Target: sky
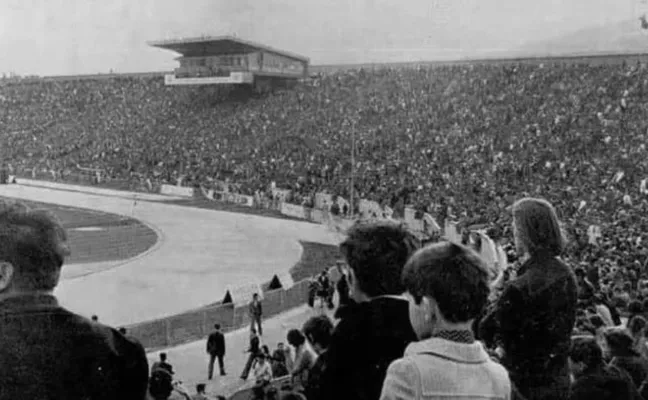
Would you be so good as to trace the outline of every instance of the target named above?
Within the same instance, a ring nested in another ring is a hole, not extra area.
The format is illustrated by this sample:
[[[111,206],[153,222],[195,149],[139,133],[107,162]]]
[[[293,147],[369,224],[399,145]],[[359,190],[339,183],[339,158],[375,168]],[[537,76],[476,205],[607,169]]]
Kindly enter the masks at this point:
[[[239,37],[305,55],[315,64],[336,64],[435,60],[508,54],[530,43],[541,42],[587,28],[635,20],[648,9],[647,0],[345,0],[44,0],[0,0],[0,73],[55,75],[125,72],[169,71],[176,67],[175,53],[147,46],[147,41],[194,36],[235,34]]]

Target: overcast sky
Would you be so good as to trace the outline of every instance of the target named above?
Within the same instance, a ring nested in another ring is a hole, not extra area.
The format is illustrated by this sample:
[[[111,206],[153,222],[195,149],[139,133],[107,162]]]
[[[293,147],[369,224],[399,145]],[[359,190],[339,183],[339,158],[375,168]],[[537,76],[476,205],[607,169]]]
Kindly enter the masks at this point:
[[[313,64],[449,59],[517,49],[529,42],[540,41],[592,26],[610,24],[625,20],[634,20],[648,8],[643,0],[324,0],[5,0],[0,0],[0,72],[49,75],[108,72],[165,71],[175,68],[174,53],[147,47],[146,41],[168,38],[230,34],[308,56]]]

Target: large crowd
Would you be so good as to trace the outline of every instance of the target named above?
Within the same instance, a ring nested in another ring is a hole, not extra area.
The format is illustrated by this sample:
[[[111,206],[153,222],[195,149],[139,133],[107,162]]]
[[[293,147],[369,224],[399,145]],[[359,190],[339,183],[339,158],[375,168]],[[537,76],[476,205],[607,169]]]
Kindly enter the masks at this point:
[[[490,237],[507,247],[515,268],[506,271],[506,281],[514,281],[528,273],[522,255],[515,251],[511,206],[520,196],[546,197],[556,208],[566,240],[561,259],[576,272],[580,296],[573,320],[542,320],[559,331],[567,326],[584,338],[556,351],[586,370],[590,362],[606,371],[637,353],[628,369],[635,393],[643,388],[645,315],[648,311],[648,287],[645,283],[648,263],[648,123],[646,117],[648,70],[645,65],[523,64],[512,65],[476,65],[344,71],[314,76],[292,89],[260,97],[232,100],[213,87],[193,88],[164,87],[163,78],[118,78],[70,81],[32,81],[0,85],[0,160],[17,176],[29,171],[48,171],[62,179],[74,169],[99,170],[107,180],[138,180],[209,187],[216,181],[231,181],[233,190],[250,195],[274,186],[292,190],[292,202],[311,206],[316,192],[372,200],[392,208],[398,216],[408,204],[440,221],[455,220],[462,226],[486,225]],[[526,381],[517,370],[517,362],[502,352],[502,327],[493,316],[473,333],[493,348],[490,356],[501,359],[510,374],[514,396],[531,399],[564,397],[535,397],[531,388],[548,384]],[[501,314],[500,296],[490,296],[489,311]],[[393,393],[403,392],[401,377],[390,377]],[[510,294],[505,283],[491,290]],[[424,398],[407,395],[383,395],[387,398]],[[385,371],[391,360],[376,360]],[[375,398],[381,391],[374,387],[367,398]],[[527,359],[542,358],[542,354],[523,354]],[[628,317],[627,329],[621,329],[623,316]],[[345,316],[360,318],[353,309]],[[547,339],[522,332],[537,341]],[[337,379],[350,379],[355,371]],[[570,367],[573,376],[583,372]],[[543,302],[554,306],[550,297]],[[539,327],[529,324],[529,332]]]

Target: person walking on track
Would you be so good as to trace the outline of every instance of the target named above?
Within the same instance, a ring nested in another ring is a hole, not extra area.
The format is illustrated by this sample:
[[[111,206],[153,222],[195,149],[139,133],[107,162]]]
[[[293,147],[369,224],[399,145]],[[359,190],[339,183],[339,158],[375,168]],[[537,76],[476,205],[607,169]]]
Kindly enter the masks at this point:
[[[222,376],[226,375],[224,366],[225,346],[225,338],[220,329],[220,324],[214,324],[215,331],[209,335],[207,343],[207,352],[210,356],[208,368],[208,378],[210,381],[213,377],[214,364],[216,359],[218,360],[220,375]]]

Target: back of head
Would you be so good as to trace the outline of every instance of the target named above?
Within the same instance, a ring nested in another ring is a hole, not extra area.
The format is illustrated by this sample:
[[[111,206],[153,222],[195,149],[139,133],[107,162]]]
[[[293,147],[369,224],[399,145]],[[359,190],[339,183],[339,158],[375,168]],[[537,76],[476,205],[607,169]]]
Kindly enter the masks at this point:
[[[304,334],[313,344],[317,344],[323,348],[328,348],[333,330],[333,325],[330,319],[325,315],[320,315],[309,318],[303,326],[302,330]]]
[[[418,247],[418,240],[403,225],[387,221],[378,222],[359,222],[350,228],[346,240],[340,245],[340,249],[356,278],[358,287],[369,297],[384,295],[401,295],[404,291],[400,278],[403,268],[409,257]]]
[[[557,256],[563,252],[566,244],[565,240],[555,209],[550,203],[543,199],[533,198],[524,198],[514,203],[513,208],[514,227],[516,242],[519,251],[527,252],[531,256],[543,254]]]
[[[0,263],[5,263],[13,267],[13,278],[9,285],[2,289],[13,288],[23,292],[52,291],[58,284],[61,268],[69,251],[66,243],[67,237],[65,230],[53,215],[43,210],[31,210],[25,204],[0,201],[0,257]]]
[[[621,327],[612,327],[605,330],[604,337],[609,348],[613,355],[620,354],[624,354],[633,353],[634,342],[633,338],[628,330]]]
[[[403,285],[419,305],[422,297],[429,297],[435,300],[443,317],[449,322],[456,323],[467,322],[478,317],[486,305],[490,290],[488,284],[488,271],[484,262],[476,253],[465,246],[448,242],[440,242],[425,247],[414,254],[405,267],[402,276]]]
[[[584,363],[588,369],[603,365],[603,354],[601,349],[596,340],[593,336],[579,336],[572,338],[571,347],[570,345],[569,356],[573,362]]]
[[[634,337],[642,336],[645,330],[648,323],[645,318],[639,315],[635,315],[628,323],[628,328],[630,332]]]
[[[297,347],[305,343],[305,338],[301,331],[297,329],[291,329],[287,334],[287,340],[289,344],[295,347]]]

